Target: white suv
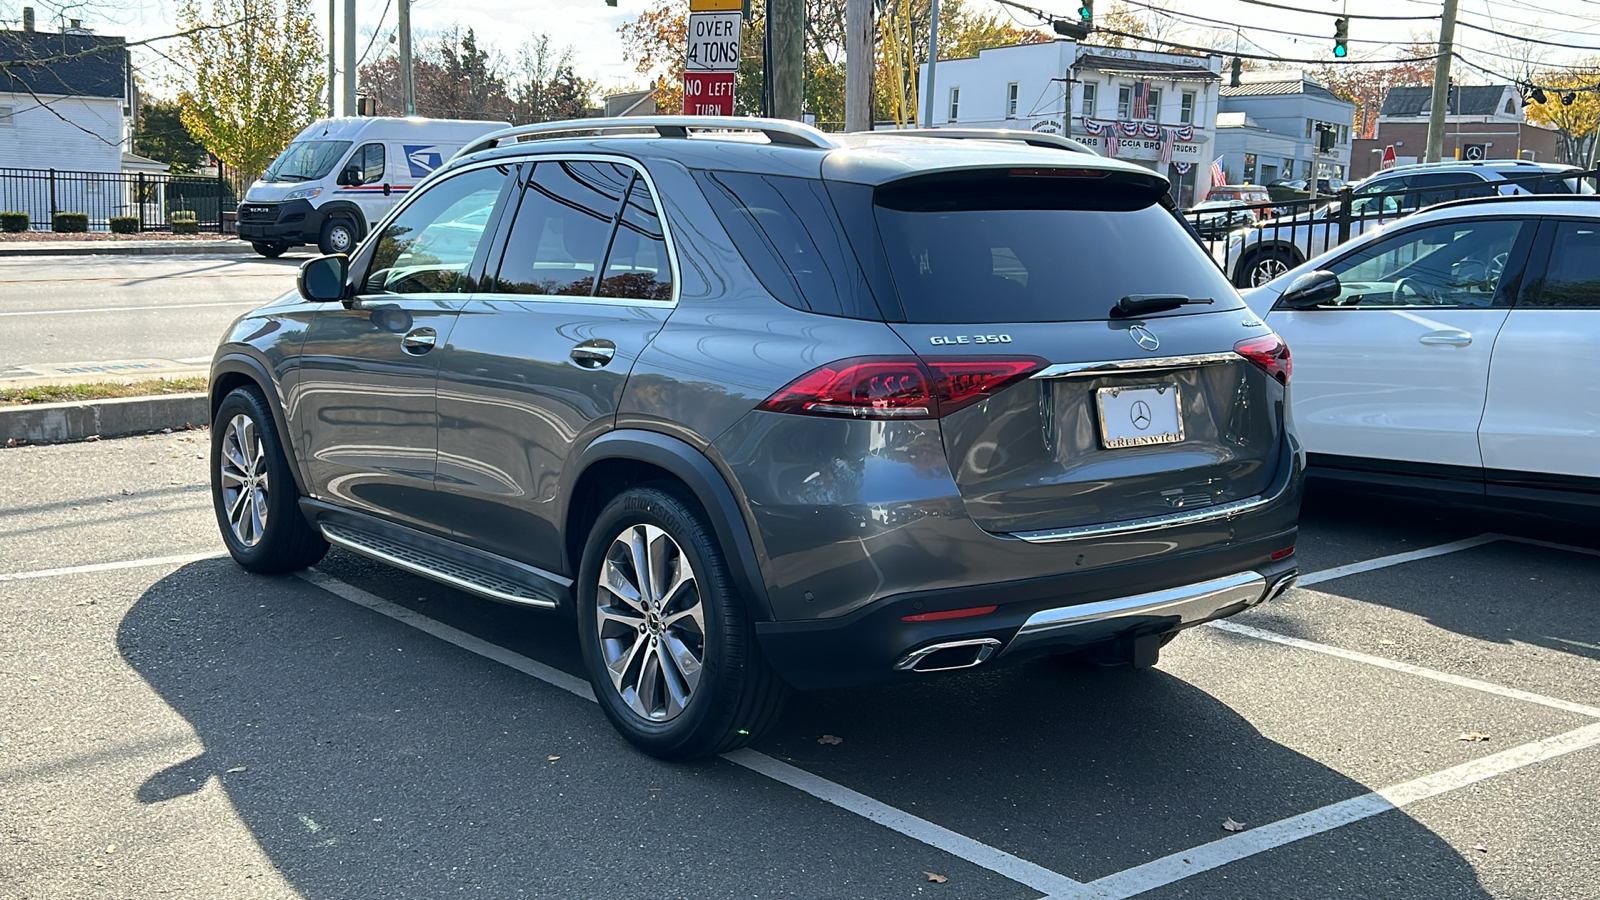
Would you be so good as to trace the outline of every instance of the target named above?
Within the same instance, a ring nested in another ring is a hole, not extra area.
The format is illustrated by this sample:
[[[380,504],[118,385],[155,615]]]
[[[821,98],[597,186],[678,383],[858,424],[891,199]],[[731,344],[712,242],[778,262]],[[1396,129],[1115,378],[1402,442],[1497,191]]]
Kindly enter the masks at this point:
[[[1463,201],[1437,206],[1312,260],[1244,296],[1249,306],[1294,348],[1293,413],[1314,474],[1397,489],[1415,488],[1493,503],[1600,513],[1600,197],[1515,196]]]
[[[1582,171],[1576,167],[1527,161],[1496,160],[1468,163],[1454,161],[1404,166],[1377,173],[1351,187],[1348,239],[1426,207],[1453,200],[1500,195],[1595,193],[1593,187],[1576,177],[1562,177]],[[1234,285],[1244,289],[1262,285],[1306,260],[1339,244],[1341,202],[1335,201],[1312,209],[1305,205],[1296,214],[1265,220],[1255,227],[1238,231],[1213,247],[1213,253]]]

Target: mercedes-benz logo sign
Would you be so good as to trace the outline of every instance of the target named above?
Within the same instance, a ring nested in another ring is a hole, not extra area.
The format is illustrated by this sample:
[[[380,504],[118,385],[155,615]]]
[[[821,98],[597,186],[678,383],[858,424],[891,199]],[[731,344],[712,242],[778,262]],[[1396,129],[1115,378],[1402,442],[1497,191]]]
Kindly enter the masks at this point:
[[[1129,328],[1130,337],[1139,346],[1147,351],[1156,351],[1159,346],[1159,340],[1149,329],[1139,325],[1135,325]]]
[[[1152,420],[1152,412],[1150,406],[1144,400],[1134,401],[1130,409],[1130,420],[1137,429],[1143,431],[1148,429]]]

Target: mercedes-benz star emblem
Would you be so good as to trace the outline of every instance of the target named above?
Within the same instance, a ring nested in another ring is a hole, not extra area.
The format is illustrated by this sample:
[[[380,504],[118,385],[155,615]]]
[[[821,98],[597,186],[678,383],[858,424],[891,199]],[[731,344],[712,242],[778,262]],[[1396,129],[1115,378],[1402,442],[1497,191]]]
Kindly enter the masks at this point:
[[[1130,409],[1130,418],[1133,425],[1141,431],[1147,430],[1152,420],[1152,412],[1150,407],[1144,400],[1134,401]]]
[[[1139,346],[1147,351],[1156,351],[1159,346],[1159,340],[1149,329],[1139,325],[1135,325],[1129,328],[1130,337]]]

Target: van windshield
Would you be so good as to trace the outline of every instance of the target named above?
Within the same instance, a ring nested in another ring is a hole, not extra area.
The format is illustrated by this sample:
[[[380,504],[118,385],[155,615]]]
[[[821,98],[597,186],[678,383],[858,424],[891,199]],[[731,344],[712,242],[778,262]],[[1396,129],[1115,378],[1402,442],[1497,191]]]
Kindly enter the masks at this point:
[[[290,145],[275,159],[260,179],[265,182],[317,180],[327,176],[337,162],[352,145],[349,141],[316,140],[295,142]]]

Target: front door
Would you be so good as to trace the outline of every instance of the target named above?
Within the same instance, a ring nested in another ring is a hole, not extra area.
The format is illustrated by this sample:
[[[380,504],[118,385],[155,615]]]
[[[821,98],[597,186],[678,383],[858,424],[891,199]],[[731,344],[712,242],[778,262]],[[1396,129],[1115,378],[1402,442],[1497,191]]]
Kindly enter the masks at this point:
[[[1503,274],[1519,267],[1533,228],[1518,219],[1474,219],[1409,228],[1372,243],[1327,266],[1342,281],[1341,297],[1319,308],[1301,311],[1280,309],[1271,313],[1269,323],[1285,338],[1293,354],[1292,396],[1298,433],[1310,453],[1332,456],[1409,462],[1456,468],[1455,474],[1472,481],[1482,464],[1476,433],[1483,415],[1491,349],[1508,312]]]
[[[611,428],[632,365],[673,309],[673,276],[658,210],[645,179],[631,166],[613,162],[543,160],[530,167],[493,279],[466,304],[439,362],[439,509],[457,535],[469,544],[558,573],[566,569],[561,517],[571,485],[568,464],[575,450]]]
[[[358,254],[353,270],[359,285],[356,299],[317,311],[307,331],[300,357],[301,379],[290,405],[291,427],[300,431],[313,496],[425,527],[429,519],[428,500],[432,495],[437,445],[436,377],[440,356],[482,263],[484,235],[509,180],[509,169],[492,167],[464,172],[437,183],[414,200]]]

